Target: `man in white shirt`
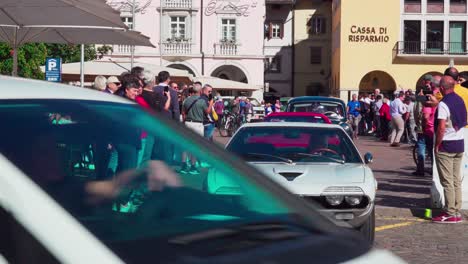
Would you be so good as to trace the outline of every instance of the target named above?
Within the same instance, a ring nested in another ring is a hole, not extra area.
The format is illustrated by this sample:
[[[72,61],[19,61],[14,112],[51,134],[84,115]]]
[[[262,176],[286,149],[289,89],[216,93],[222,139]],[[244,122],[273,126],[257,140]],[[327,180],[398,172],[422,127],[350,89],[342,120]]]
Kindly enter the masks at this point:
[[[390,113],[392,118],[391,122],[392,126],[392,131],[390,137],[390,142],[392,147],[399,147],[400,145],[400,141],[402,134],[403,136],[404,128],[404,121],[402,116],[407,112],[407,108],[405,104],[403,102],[405,95],[406,94],[403,91],[399,92],[398,96],[390,105]]]

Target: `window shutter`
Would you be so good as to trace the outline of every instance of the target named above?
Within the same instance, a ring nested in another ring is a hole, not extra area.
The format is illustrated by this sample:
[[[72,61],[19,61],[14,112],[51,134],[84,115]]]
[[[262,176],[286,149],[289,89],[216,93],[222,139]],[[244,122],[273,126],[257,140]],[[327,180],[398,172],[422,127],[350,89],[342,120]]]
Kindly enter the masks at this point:
[[[321,34],[325,34],[326,32],[326,27],[327,29],[326,22],[326,18],[321,18],[322,22],[321,20],[321,27],[320,31],[321,29]]]
[[[273,26],[271,25],[273,25],[271,21],[269,24],[269,26],[268,39],[270,40],[272,37],[272,32],[273,34],[272,29],[273,31]]]
[[[283,39],[284,37],[284,23],[281,23],[280,26],[280,38]]]

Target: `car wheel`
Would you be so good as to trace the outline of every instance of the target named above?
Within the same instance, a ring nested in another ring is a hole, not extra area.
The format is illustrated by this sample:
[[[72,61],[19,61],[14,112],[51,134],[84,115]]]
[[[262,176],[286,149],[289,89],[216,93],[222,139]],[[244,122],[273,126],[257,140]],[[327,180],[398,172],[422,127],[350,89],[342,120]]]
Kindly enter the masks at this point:
[[[369,243],[373,244],[375,236],[375,207],[374,207],[369,217],[363,225],[358,228],[358,230],[364,237]]]

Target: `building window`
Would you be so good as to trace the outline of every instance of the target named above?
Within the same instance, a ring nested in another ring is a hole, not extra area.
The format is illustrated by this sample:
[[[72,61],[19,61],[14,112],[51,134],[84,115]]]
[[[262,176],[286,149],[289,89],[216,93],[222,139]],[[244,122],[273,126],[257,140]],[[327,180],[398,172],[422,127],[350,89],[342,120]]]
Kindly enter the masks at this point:
[[[321,64],[322,62],[322,48],[320,47],[311,47],[310,50],[311,55],[310,56],[310,60],[311,64]]]
[[[466,22],[464,21],[451,21],[449,24],[449,52],[452,54],[465,54],[466,48]]]
[[[279,56],[277,56],[270,58],[266,58],[265,61],[265,68],[266,72],[271,73],[280,73],[281,71],[281,56],[277,55]]]
[[[180,16],[173,16],[172,18],[171,16],[170,27],[171,33],[170,35],[172,40],[182,40],[186,39],[186,17]]]
[[[265,25],[266,30],[266,37],[269,39],[282,39],[284,35],[284,27],[282,22],[270,22]]]
[[[405,0],[404,3],[404,12],[407,13],[421,13],[421,0]]]
[[[121,17],[122,22],[130,29],[133,29],[133,17],[125,16],[127,17]]]
[[[221,30],[222,34],[222,40],[225,41],[230,41],[235,42],[236,40],[236,20],[234,19],[222,19],[222,26]]]
[[[450,13],[466,13],[467,8],[466,10],[467,5],[466,4],[466,0],[450,0]]]
[[[309,35],[316,35],[325,34],[326,32],[326,20],[324,17],[316,16],[312,16],[309,20],[307,24],[308,30]]]
[[[421,45],[421,21],[415,20],[406,20],[408,21],[404,21],[404,53],[409,54],[418,54],[420,53]]]
[[[427,13],[444,13],[444,0],[427,0]]]
[[[444,47],[444,22],[442,21],[427,21],[426,42],[426,52],[429,53],[440,53],[443,51]]]

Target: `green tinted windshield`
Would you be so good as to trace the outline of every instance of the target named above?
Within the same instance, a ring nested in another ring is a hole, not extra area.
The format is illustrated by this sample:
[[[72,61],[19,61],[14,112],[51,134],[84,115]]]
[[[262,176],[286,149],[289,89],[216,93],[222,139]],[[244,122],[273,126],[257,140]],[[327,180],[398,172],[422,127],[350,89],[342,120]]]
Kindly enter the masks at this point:
[[[224,226],[263,221],[287,219],[295,212],[266,189],[258,185],[236,168],[198,143],[203,138],[187,137],[133,105],[84,101],[23,100],[13,101],[1,101],[0,119],[4,125],[1,133],[4,139],[12,138],[16,140],[1,140],[0,151],[92,232],[120,255],[134,249],[132,244],[124,244],[130,241],[160,241],[172,236],[191,233]]]

